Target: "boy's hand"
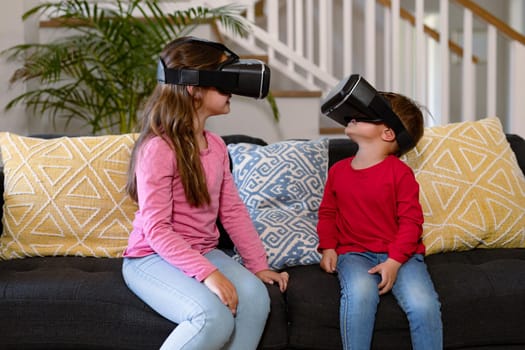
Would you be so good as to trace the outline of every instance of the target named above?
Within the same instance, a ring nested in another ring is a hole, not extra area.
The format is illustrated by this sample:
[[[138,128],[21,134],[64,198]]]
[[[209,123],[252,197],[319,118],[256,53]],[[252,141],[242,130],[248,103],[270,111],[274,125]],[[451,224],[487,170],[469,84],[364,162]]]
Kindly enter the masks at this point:
[[[379,273],[381,276],[381,281],[378,285],[379,295],[383,295],[391,290],[396,280],[398,271],[402,264],[393,259],[389,258],[384,262],[377,265],[368,271],[371,274]]]
[[[335,250],[336,249],[324,249],[322,252],[322,257],[320,263],[320,267],[325,271],[329,273],[335,273],[336,271],[337,259],[337,254]]]

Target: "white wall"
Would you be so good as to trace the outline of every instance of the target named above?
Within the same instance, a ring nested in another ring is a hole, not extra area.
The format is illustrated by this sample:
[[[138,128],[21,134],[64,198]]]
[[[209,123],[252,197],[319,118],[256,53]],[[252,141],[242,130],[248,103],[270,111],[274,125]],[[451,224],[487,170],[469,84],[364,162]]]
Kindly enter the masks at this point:
[[[210,119],[208,125],[209,129],[222,135],[231,134],[246,134],[263,138],[269,143],[288,138],[316,138],[319,132],[318,98],[309,98],[304,101],[296,98],[277,98],[277,102],[281,115],[281,120],[278,124],[273,120],[273,116],[267,101],[233,96],[231,112],[228,116],[219,116]],[[8,131],[24,135],[47,133],[87,134],[89,130],[74,122],[66,130],[62,121],[55,125],[47,118],[40,116],[31,116],[31,112],[19,106],[12,110],[4,111],[4,106],[14,97],[24,92],[24,84],[18,84],[11,87],[8,81],[18,65],[11,63],[7,63],[4,59],[0,59],[0,131]],[[0,50],[4,50],[9,47],[26,42],[44,41],[56,34],[50,29],[39,31],[37,20],[22,22],[21,17],[24,12],[37,4],[39,0],[2,0],[2,9],[9,9],[9,11],[0,11]],[[204,37],[214,36],[209,29],[201,28],[193,34]]]
[[[319,103],[319,98],[315,97],[277,97],[276,100],[279,110],[281,116],[279,122],[274,121],[269,104],[264,100],[255,100],[251,98],[239,96],[233,96],[231,100],[231,111],[229,115],[221,116],[216,116],[208,119],[207,125],[208,129],[221,135],[242,134],[263,138],[267,143],[290,139],[313,139],[319,137],[319,123],[318,112],[320,108]]]
[[[319,121],[316,116],[312,117],[308,115],[318,114],[318,106],[312,106],[312,101],[307,102],[291,98],[279,99],[278,104],[281,109],[282,119],[278,125],[274,123],[265,101],[245,101],[240,98],[235,98],[232,104],[232,114],[225,119],[221,117],[210,121],[209,127],[220,133],[244,133],[262,135],[269,140],[288,138],[305,138],[316,136],[319,131],[312,129],[318,127]],[[0,60],[0,130],[10,131],[22,134],[47,133],[53,132],[79,134],[84,133],[78,124],[65,131],[61,124],[55,128],[50,121],[40,116],[33,117],[20,106],[7,112],[3,110],[7,102],[24,91],[24,86],[20,84],[11,87],[8,82],[17,65]],[[23,12],[36,4],[39,0],[1,0],[3,6],[0,15],[0,50],[25,42],[36,42],[39,38],[38,23],[34,20],[30,22],[22,22],[21,17]],[[514,24],[523,27],[523,14],[516,17],[516,11],[509,13],[509,8],[523,10],[523,5],[519,6],[524,0],[506,0],[502,1],[484,0],[477,0],[480,5],[487,8],[500,18],[513,17]],[[327,126],[333,126],[332,122],[323,117],[320,121]],[[498,61],[498,65],[504,68],[507,64],[507,60],[503,58]],[[501,114],[505,114],[506,104],[502,102],[499,107]],[[425,6],[432,6],[438,0],[425,0]],[[356,36],[356,45],[360,47],[361,43]],[[505,79],[506,74],[499,74],[500,79]],[[460,115],[453,110],[451,115]],[[356,10],[356,16],[363,15]],[[357,68],[361,62],[354,62]],[[480,107],[480,114],[484,113]],[[499,101],[504,101],[503,97]]]
[[[25,134],[28,128],[26,115],[23,107],[19,106],[8,112],[4,112],[3,109],[7,102],[16,96],[24,92],[24,85],[10,86],[9,79],[16,67],[16,64],[6,62],[3,58],[0,62],[0,131],[12,131]],[[0,13],[0,51],[17,44],[25,42],[25,29],[20,19],[25,8],[25,2],[18,0],[2,0],[3,9]]]

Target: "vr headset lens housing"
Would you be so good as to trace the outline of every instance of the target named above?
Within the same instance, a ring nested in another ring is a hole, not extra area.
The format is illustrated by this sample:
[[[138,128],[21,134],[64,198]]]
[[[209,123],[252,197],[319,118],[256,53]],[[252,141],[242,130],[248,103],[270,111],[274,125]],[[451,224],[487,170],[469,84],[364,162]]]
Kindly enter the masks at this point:
[[[382,96],[363,78],[359,75],[353,75],[340,81],[328,94],[321,103],[321,112],[337,122],[345,126],[352,120],[376,122],[381,121],[393,129],[396,135],[396,139],[401,150],[405,150],[411,148],[413,144],[413,139],[407,131],[399,118],[392,109],[389,102]]]
[[[157,71],[157,80],[162,83],[180,85],[188,85],[210,87],[214,87],[224,94],[233,94],[257,98],[263,98],[268,95],[270,80],[270,68],[260,60],[250,59],[240,59],[237,55],[222,44],[200,39],[191,39],[180,43],[197,41],[213,47],[224,52],[229,57],[215,70],[179,69],[173,69],[167,68],[163,60],[159,59]]]

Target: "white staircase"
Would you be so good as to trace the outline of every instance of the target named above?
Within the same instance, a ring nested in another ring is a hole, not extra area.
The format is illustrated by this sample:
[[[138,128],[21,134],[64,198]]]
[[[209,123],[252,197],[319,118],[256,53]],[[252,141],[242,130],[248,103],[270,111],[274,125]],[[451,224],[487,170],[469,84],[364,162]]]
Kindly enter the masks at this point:
[[[254,25],[248,38],[236,37],[219,27],[221,33],[229,43],[234,43],[250,53],[267,56],[272,72],[272,86],[286,86],[290,89],[326,92],[339,80],[352,73],[360,73],[378,89],[401,92],[413,98],[429,110],[428,125],[478,119],[496,115],[500,117],[507,132],[525,135],[525,119],[521,115],[525,109],[525,36],[512,28],[470,0],[267,0],[263,1],[243,0],[235,2],[247,7],[244,16]],[[335,124],[326,118],[318,115],[308,118],[320,118],[321,133],[330,133]],[[232,1],[201,1],[203,6],[217,6]],[[200,2],[193,0],[188,5],[195,6]]]

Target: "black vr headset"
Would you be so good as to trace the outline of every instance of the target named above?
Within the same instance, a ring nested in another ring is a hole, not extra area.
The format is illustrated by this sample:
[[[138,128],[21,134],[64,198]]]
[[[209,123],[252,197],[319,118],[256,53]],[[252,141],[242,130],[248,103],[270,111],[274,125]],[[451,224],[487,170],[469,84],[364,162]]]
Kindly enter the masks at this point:
[[[176,69],[167,68],[164,61],[160,58],[158,63],[157,74],[157,80],[162,83],[180,85],[188,85],[208,87],[214,87],[222,93],[227,94],[233,94],[257,98],[263,98],[267,96],[269,90],[270,76],[270,71],[269,67],[259,60],[253,59],[239,59],[239,56],[222,44],[192,37],[185,39],[178,44],[180,45],[184,43],[195,42],[201,43],[215,48],[220,51],[224,52],[227,58],[216,70],[200,70],[188,68]]]
[[[345,126],[352,120],[371,122],[383,122],[388,126],[394,130],[399,147],[401,151],[409,149],[413,146],[413,139],[404,126],[400,119],[393,111],[389,102],[382,96],[363,78],[359,75],[355,74],[340,81],[328,94],[322,101],[321,112],[337,122]]]

